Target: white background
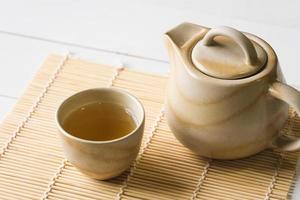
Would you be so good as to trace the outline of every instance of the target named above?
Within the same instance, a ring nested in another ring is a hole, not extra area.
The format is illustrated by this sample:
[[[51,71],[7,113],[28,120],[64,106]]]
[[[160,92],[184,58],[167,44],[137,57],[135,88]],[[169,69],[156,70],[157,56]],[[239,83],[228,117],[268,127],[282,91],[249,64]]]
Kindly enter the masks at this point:
[[[105,1],[97,0],[93,1],[81,0],[34,0],[20,1],[14,0],[6,1],[0,0],[0,120],[9,111],[43,61],[49,53],[63,53],[70,51],[80,57],[98,62],[118,65],[120,61],[126,66],[146,71],[167,74],[169,66],[162,40],[162,36],[167,30],[184,21],[192,22],[209,27],[220,25],[232,26],[240,30],[253,33],[263,38],[270,43],[277,53],[287,82],[295,86],[300,86],[299,60],[300,56],[300,1],[292,0],[286,1],[264,0],[230,0],[224,1],[208,0],[204,1],[196,0],[150,0],[146,1],[136,0],[119,1],[115,0]],[[297,194],[300,195],[300,187],[297,186]],[[300,198],[300,196],[294,196],[295,199]]]

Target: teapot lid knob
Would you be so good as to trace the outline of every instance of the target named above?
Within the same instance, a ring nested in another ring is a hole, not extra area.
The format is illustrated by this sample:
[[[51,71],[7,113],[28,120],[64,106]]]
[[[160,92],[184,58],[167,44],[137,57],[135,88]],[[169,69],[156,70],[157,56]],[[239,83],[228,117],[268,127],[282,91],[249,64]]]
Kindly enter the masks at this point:
[[[192,50],[192,55],[191,55],[193,64],[201,71],[206,74],[213,77],[223,79],[239,79],[247,77],[253,75],[259,71],[263,68],[267,60],[267,54],[261,46],[255,42],[247,38],[244,34],[240,32],[235,29],[228,27],[223,26],[211,29],[210,29],[203,38],[196,44]]]

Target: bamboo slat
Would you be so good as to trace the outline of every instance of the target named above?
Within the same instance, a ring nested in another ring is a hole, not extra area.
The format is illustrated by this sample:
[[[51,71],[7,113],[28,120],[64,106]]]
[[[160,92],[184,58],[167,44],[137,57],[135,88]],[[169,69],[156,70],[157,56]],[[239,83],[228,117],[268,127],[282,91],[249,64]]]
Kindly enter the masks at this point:
[[[160,199],[164,200],[175,199],[228,200],[235,199],[272,200],[287,199],[293,188],[296,164],[299,157],[299,152],[279,152],[275,150],[267,150],[249,158],[232,161],[222,161],[199,157],[183,146],[176,140],[167,125],[164,113],[164,96],[167,77],[155,75],[134,71],[124,68],[115,68],[85,61],[67,56],[51,55],[45,62],[13,109],[7,116],[0,125],[0,144],[1,148],[0,157],[0,199],[76,199],[80,200],[97,199]],[[62,100],[73,93],[81,90],[96,87],[115,87],[127,90],[139,98],[145,107],[146,115],[145,131],[141,149],[137,158],[128,170],[118,177],[107,181],[99,181],[89,178],[82,174],[64,158],[54,121],[55,110]],[[300,118],[291,108],[289,118],[282,132],[295,136],[300,136]]]

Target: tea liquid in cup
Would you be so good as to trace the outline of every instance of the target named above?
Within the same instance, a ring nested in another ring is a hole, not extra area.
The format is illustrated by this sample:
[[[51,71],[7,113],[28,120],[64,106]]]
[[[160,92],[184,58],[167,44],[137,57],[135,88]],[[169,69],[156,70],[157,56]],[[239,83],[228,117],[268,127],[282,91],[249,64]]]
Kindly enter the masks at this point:
[[[97,141],[103,141],[116,139],[124,136],[128,134],[133,131],[136,127],[136,123],[133,115],[130,110],[123,106],[118,104],[112,103],[108,103],[99,101],[87,104],[73,111],[65,120],[62,125],[64,130],[76,137],[83,139]]]

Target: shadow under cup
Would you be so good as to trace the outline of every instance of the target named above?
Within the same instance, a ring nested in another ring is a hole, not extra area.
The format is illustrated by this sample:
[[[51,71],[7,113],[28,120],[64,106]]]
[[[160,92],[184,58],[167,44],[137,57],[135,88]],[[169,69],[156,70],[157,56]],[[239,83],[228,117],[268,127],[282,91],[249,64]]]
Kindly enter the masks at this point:
[[[144,109],[139,100],[127,92],[119,89],[105,88],[98,88],[96,89],[91,89],[82,91],[73,95],[65,100],[59,107],[56,114],[56,121],[62,141],[64,152],[67,159],[69,161],[82,172],[93,178],[101,180],[108,179],[119,175],[128,168],[135,159],[139,151],[144,129],[145,117]],[[99,102],[113,103],[121,105],[128,109],[129,109],[136,121],[137,125],[133,131],[122,137],[113,140],[97,141],[87,140],[76,137],[67,132],[63,128],[63,124],[66,119],[71,113],[85,105],[90,103]]]

